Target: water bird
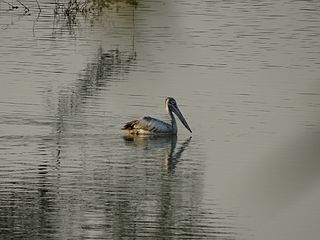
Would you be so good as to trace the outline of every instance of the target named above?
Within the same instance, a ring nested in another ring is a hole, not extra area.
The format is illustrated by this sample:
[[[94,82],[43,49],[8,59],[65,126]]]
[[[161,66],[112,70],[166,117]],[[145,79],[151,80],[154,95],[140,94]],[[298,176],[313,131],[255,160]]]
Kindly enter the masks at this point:
[[[139,119],[134,120],[126,123],[122,128],[122,130],[127,130],[129,135],[141,135],[145,136],[152,135],[177,135],[177,124],[173,112],[177,116],[185,127],[192,133],[192,132],[184,117],[180,111],[178,107],[175,99],[171,97],[165,97],[165,108],[171,120],[171,124],[158,119],[153,118],[149,116],[145,116]]]

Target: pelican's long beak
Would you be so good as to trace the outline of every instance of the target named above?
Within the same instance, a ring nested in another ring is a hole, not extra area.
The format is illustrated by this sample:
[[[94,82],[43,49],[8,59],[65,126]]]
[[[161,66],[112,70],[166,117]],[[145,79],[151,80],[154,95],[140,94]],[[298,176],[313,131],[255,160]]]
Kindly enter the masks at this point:
[[[186,128],[192,133],[192,131],[186,121],[184,117],[177,106],[175,107],[171,105],[170,108],[171,106],[172,110],[177,116]]]

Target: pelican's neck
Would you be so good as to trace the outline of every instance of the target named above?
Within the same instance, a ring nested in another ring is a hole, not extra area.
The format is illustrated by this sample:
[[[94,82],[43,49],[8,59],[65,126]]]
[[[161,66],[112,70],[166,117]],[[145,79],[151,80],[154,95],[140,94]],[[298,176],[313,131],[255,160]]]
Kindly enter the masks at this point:
[[[168,113],[171,119],[171,125],[174,133],[177,133],[177,124],[174,116],[172,112],[168,107],[167,109]]]

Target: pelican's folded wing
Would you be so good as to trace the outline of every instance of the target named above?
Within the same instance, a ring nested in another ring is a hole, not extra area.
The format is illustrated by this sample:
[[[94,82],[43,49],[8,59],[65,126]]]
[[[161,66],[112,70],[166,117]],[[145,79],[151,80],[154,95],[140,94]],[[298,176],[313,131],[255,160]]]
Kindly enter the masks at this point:
[[[156,132],[163,133],[171,131],[170,130],[171,125],[160,120],[147,116],[146,116],[136,120],[131,121],[127,123],[126,123],[122,129],[125,130],[141,130],[145,132],[143,133],[151,132],[149,133]]]

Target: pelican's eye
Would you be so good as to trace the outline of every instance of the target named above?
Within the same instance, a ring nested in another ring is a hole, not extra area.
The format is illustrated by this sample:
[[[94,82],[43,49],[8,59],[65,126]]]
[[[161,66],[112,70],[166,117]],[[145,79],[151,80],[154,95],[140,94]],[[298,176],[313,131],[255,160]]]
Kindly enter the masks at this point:
[[[174,106],[176,106],[176,104],[175,100],[171,100],[170,103],[171,104]]]

